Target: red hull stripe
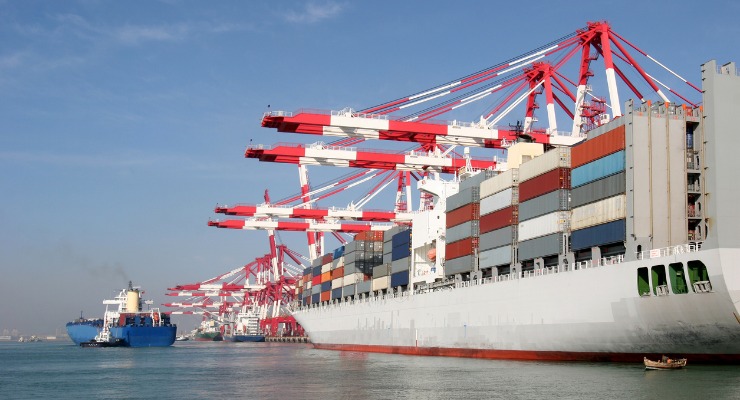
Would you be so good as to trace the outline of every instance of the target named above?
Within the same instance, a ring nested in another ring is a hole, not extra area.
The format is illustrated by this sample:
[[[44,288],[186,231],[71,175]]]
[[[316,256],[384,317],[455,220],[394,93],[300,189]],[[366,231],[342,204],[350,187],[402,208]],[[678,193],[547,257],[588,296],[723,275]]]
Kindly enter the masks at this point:
[[[574,361],[643,363],[643,357],[658,359],[664,354],[627,353],[579,352],[536,351],[449,348],[365,345],[319,344],[313,344],[314,348],[330,350],[380,353],[425,356],[457,357],[468,358],[518,360],[543,361]],[[689,364],[740,364],[740,354],[670,354],[674,356],[687,357]]]

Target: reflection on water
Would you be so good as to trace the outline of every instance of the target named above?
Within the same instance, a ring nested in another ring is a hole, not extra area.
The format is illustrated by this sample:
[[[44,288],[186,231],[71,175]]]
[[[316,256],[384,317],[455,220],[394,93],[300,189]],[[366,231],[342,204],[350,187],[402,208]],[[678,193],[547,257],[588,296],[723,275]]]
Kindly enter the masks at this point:
[[[143,398],[306,399],[319,400],[342,399],[596,399],[604,398],[635,399],[731,399],[740,396],[740,367],[724,366],[692,366],[676,371],[645,371],[641,364],[551,363],[406,356],[318,350],[303,344],[204,342],[179,342],[171,348],[137,349],[118,348],[102,349],[83,349],[67,343],[46,343],[34,344],[0,343],[0,386],[3,395],[12,398]]]

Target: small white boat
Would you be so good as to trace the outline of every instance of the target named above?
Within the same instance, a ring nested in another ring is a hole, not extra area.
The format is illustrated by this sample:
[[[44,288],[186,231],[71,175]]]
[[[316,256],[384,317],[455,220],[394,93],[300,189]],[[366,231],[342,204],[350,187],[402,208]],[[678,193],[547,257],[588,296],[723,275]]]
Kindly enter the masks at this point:
[[[182,334],[182,335],[177,336],[175,340],[178,341],[188,341],[189,339],[190,338],[186,335]]]
[[[646,370],[654,370],[675,369],[679,369],[685,367],[688,361],[684,358],[678,359],[672,359],[668,357],[663,356],[660,361],[654,361],[650,360],[646,357],[644,357],[644,364]]]

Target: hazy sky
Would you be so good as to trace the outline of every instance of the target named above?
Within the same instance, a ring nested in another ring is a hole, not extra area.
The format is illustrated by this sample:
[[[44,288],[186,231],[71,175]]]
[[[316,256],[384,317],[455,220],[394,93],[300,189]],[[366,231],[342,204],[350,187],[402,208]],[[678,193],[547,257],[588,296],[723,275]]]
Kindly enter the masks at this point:
[[[167,287],[204,280],[243,265],[268,252],[265,232],[214,229],[206,226],[216,204],[259,203],[266,187],[277,200],[299,190],[296,168],[292,165],[259,163],[243,157],[246,144],[320,140],[284,134],[258,127],[268,103],[273,110],[364,108],[419,91],[508,59],[581,28],[589,21],[609,20],[615,30],[688,79],[700,84],[700,64],[710,59],[740,61],[739,3],[732,1],[696,2],[608,1],[604,2],[388,1],[56,1],[0,1],[0,329],[17,329],[23,333],[52,333],[84,310],[87,316],[102,316],[102,301],[132,280],[161,304]],[[296,250],[306,253],[304,234],[280,234]],[[480,115],[480,109],[473,109],[469,121]]]

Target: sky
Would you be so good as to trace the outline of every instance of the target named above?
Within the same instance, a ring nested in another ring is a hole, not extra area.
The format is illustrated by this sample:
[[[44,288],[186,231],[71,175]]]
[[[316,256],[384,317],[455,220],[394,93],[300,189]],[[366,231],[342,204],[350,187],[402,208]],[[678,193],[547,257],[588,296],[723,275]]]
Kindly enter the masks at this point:
[[[268,110],[365,108],[414,93],[517,56],[585,26],[587,21],[608,20],[617,32],[690,81],[700,85],[700,65],[709,60],[740,61],[740,26],[736,21],[740,4],[733,1],[599,1],[585,2],[407,1],[132,1],[72,0],[66,1],[0,0],[0,331],[16,329],[23,334],[63,334],[63,325],[83,312],[90,317],[103,315],[102,302],[132,281],[158,304],[174,299],[165,297],[166,287],[205,280],[245,264],[268,252],[266,232],[208,228],[216,204],[260,203],[265,189],[277,200],[300,190],[295,165],[262,163],[243,157],[248,143],[309,142],[323,139],[282,133],[259,127],[262,114]],[[305,235],[287,232],[279,235],[292,248],[306,254]],[[319,166],[308,171],[317,182],[348,172]],[[469,121],[479,118],[481,109],[471,109]],[[341,201],[321,206],[344,206]],[[382,204],[371,208],[392,208]]]

